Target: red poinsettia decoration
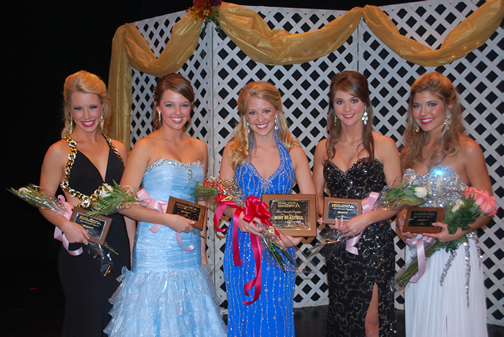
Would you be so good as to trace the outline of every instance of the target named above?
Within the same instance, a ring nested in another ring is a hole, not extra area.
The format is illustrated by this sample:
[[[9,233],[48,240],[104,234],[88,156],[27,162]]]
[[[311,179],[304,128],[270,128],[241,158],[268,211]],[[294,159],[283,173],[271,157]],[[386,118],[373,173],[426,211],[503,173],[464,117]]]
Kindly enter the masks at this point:
[[[220,6],[223,2],[220,0],[193,0],[193,6],[188,9],[196,20],[203,20],[204,24],[203,31],[205,31],[206,27],[210,21],[214,22],[216,31],[220,32],[221,28],[218,18]]]

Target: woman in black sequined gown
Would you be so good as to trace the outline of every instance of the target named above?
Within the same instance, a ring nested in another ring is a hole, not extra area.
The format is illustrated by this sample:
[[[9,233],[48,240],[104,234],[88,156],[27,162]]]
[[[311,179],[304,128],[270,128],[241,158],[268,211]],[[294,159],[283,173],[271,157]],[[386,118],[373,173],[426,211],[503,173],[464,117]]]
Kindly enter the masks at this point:
[[[65,128],[62,132],[62,139],[51,146],[45,156],[41,171],[40,186],[51,196],[55,195],[59,185],[62,189],[66,200],[74,207],[87,208],[91,200],[100,194],[100,186],[105,182],[112,186],[114,181],[119,182],[123,172],[127,154],[125,145],[104,135],[110,116],[110,102],[105,85],[96,75],[84,71],[80,71],[67,77],[64,87],[64,106]],[[61,246],[58,264],[61,282],[65,297],[65,312],[62,336],[79,336],[86,337],[105,336],[103,330],[110,319],[108,312],[112,307],[108,300],[120,283],[116,280],[121,274],[121,268],[130,266],[130,248],[134,234],[135,223],[119,214],[112,214],[113,220],[105,242],[119,254],[109,253],[108,248],[103,248],[102,252],[111,256],[113,264],[108,275],[104,276],[106,271],[96,259],[86,251],[93,244],[88,242],[88,235],[84,228],[60,215],[44,209],[41,214],[62,231],[70,243],[69,250],[84,249],[80,255],[73,256]]]
[[[329,287],[329,305],[327,329],[327,336],[396,336],[393,293],[389,286],[394,274],[395,254],[393,240],[394,234],[390,227],[389,219],[396,212],[379,210],[361,214],[346,222],[336,220],[330,227],[339,231],[343,236],[354,237],[363,232],[359,241],[355,246],[358,250],[358,256],[345,250],[337,251],[334,245],[327,245],[322,252],[326,255],[327,271]],[[319,201],[319,214],[323,213],[324,186],[332,197],[359,199],[364,199],[372,192],[380,192],[384,186],[400,181],[401,173],[399,155],[394,140],[372,131],[372,107],[370,101],[367,80],[361,73],[350,71],[337,74],[331,82],[329,97],[328,130],[328,138],[321,141],[316,148],[313,175]]]

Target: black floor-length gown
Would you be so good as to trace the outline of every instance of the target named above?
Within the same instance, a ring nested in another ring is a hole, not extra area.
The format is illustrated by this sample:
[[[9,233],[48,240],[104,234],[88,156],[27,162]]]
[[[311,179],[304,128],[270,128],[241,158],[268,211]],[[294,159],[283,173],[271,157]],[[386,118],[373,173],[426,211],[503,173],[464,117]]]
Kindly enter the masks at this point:
[[[130,267],[130,249],[123,215],[116,213],[110,216],[113,220],[105,242],[119,254],[110,253],[113,262],[113,266],[105,277],[100,269],[100,263],[85,251],[77,256],[72,256],[62,247],[60,248],[58,265],[61,282],[65,297],[65,312],[62,336],[81,336],[85,337],[106,336],[103,331],[110,319],[109,311],[113,305],[109,304],[109,299],[119,285],[117,279],[121,274],[123,266]],[[77,144],[68,137],[71,153],[75,155],[74,159],[69,158],[67,165],[67,181],[70,188],[81,193],[86,196],[92,195],[98,187],[105,182],[112,187],[114,180],[119,183],[124,169],[124,165],[117,151],[108,138],[109,148],[108,161],[105,179],[104,181],[99,171],[85,155],[77,150]],[[81,244],[70,244],[70,249],[74,250],[80,247],[86,248]]]
[[[345,250],[332,250],[335,246],[327,245],[322,252],[326,257],[329,288],[329,303],[327,327],[327,336],[365,336],[365,318],[372,296],[372,292],[374,284],[378,285],[379,336],[396,336],[396,327],[393,292],[390,287],[392,279],[395,273],[395,253],[393,241],[394,236],[388,220],[368,225],[357,244],[359,255],[352,254]],[[341,171],[334,163],[330,162],[323,167],[324,177],[327,183],[327,188],[332,197],[356,199],[364,199],[372,192],[380,192],[386,184],[382,163],[376,159],[369,161],[367,157],[358,160],[345,172]]]

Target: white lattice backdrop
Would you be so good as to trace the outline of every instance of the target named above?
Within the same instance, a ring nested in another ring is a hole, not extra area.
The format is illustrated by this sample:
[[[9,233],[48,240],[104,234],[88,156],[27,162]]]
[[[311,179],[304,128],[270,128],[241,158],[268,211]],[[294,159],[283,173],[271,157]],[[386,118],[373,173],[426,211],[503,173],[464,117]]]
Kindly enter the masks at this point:
[[[237,122],[236,100],[240,89],[248,82],[259,80],[271,81],[281,91],[291,131],[301,142],[311,163],[316,144],[326,136],[327,97],[330,80],[337,73],[344,70],[362,71],[369,80],[375,114],[374,125],[376,130],[396,140],[397,146],[401,145],[410,86],[420,74],[435,70],[447,75],[457,87],[464,105],[467,131],[483,147],[497,202],[500,207],[499,213],[484,231],[479,231],[483,256],[489,323],[504,325],[504,227],[503,219],[504,193],[503,181],[504,169],[503,122],[504,62],[503,58],[504,36],[502,25],[483,46],[463,58],[448,65],[436,68],[427,68],[410,63],[400,58],[384,44],[361,22],[357,30],[336,52],[311,62],[299,65],[279,66],[268,66],[254,62],[241,51],[223,32],[217,33],[209,26],[193,56],[179,72],[190,79],[195,89],[197,100],[189,134],[205,141],[209,147],[209,175],[218,175],[223,148],[231,138],[233,129]],[[439,47],[447,34],[482,4],[477,1],[453,1],[441,0],[380,7],[395,23],[402,34],[435,48]],[[260,7],[249,7],[261,15],[272,29],[277,27],[295,33],[318,29],[345,12],[340,11]],[[131,129],[131,145],[151,131],[152,91],[156,78],[133,69],[133,99]],[[324,259],[318,255],[309,266],[316,271],[305,275],[298,275],[296,283],[295,307],[323,305],[328,303]],[[158,56],[169,39],[171,28],[186,12],[179,12],[134,23]],[[225,239],[217,238],[211,225],[208,236],[208,256],[215,266],[215,282],[219,296],[225,299],[226,294],[222,268]],[[404,265],[404,244],[396,237],[396,270]],[[317,239],[309,239],[302,242],[300,251],[308,250]],[[396,294],[396,307],[401,308],[404,301],[402,295]],[[227,226],[227,222],[222,222],[221,226]]]

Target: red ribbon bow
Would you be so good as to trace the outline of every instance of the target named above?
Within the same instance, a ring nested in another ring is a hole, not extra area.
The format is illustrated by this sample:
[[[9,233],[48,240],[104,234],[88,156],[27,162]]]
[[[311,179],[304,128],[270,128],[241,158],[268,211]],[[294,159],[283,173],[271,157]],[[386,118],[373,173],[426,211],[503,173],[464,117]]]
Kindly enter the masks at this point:
[[[244,209],[240,207],[235,203],[222,194],[218,194],[215,200],[219,205],[214,216],[214,224],[216,231],[223,233],[227,230],[218,228],[218,222],[227,206],[236,208],[233,217],[233,231],[232,235],[233,251],[233,261],[235,266],[241,266],[242,262],[239,251],[238,228],[239,216],[244,211],[244,220],[250,223],[254,218],[258,218],[264,225],[273,226],[269,220],[271,213],[267,211],[268,206],[257,197],[252,195],[246,199],[246,205]],[[260,245],[260,239],[257,235],[249,234],[255,261],[255,277],[244,285],[245,296],[249,296],[249,292],[255,285],[253,301],[244,301],[244,304],[249,305],[255,302],[259,297],[261,290],[262,260],[262,253]],[[279,236],[279,232],[275,229],[275,234]]]
[[[250,296],[248,292],[254,287],[254,296],[252,301],[244,301],[244,304],[249,305],[255,302],[259,298],[261,290],[262,270],[262,253],[260,243],[260,238],[256,235],[250,234],[250,238],[255,261],[255,277],[244,285],[244,291],[246,296]],[[273,226],[269,220],[271,213],[267,211],[268,206],[257,197],[255,196],[249,196],[246,201],[246,206],[244,210],[245,215],[243,219],[250,223],[254,218],[258,218],[264,225]],[[280,235],[276,229],[274,229],[276,236]]]

